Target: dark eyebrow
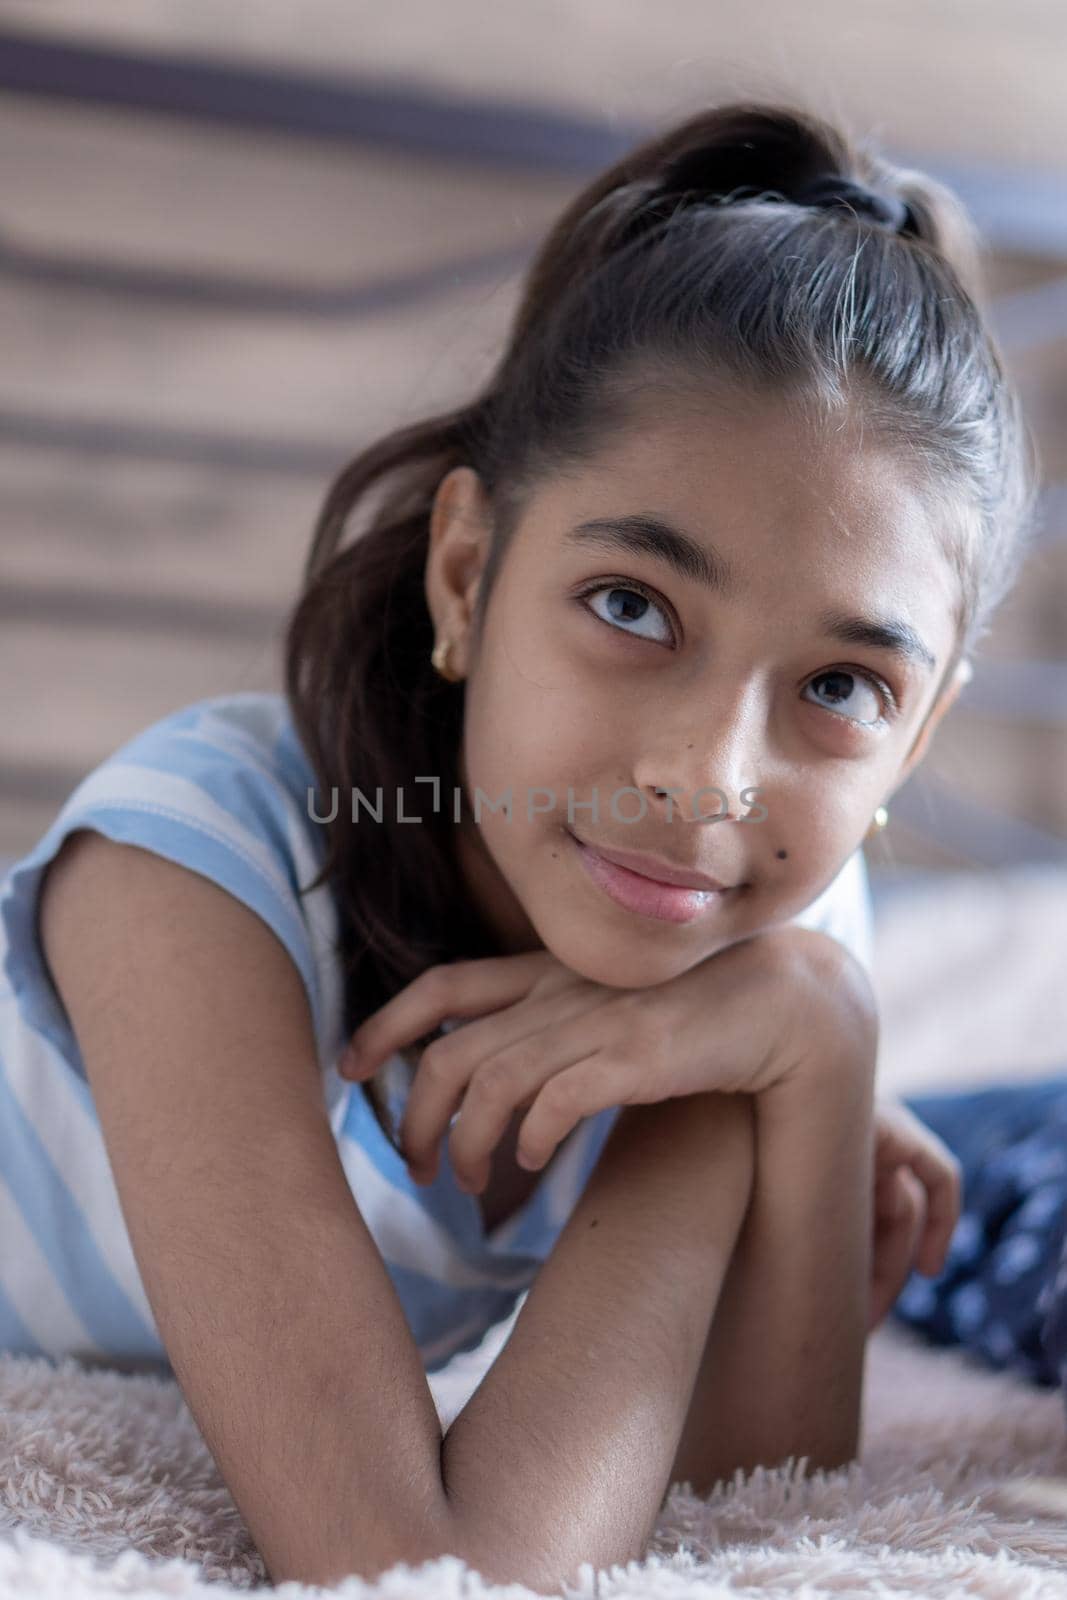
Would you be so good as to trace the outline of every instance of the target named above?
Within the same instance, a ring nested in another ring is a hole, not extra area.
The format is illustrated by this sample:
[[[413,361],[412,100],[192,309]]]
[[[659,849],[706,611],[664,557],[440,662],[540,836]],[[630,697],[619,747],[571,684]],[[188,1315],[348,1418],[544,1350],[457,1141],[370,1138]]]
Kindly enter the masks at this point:
[[[564,533],[565,542],[621,549],[630,553],[649,556],[671,567],[685,580],[694,580],[706,588],[723,595],[730,593],[734,580],[728,562],[712,547],[708,547],[654,515],[633,514],[613,518],[597,518],[582,522]]]
[[[684,580],[694,581],[715,593],[727,597],[735,587],[735,577],[721,553],[653,514],[631,514],[613,518],[593,518],[565,531],[564,543],[585,544],[650,557],[670,567]],[[818,618],[825,635],[839,641],[887,651],[904,660],[916,663],[929,672],[936,670],[937,659],[914,628],[907,622],[894,618],[873,619],[831,611]]]
[[[911,625],[899,619],[887,618],[878,620],[830,612],[822,615],[819,621],[826,634],[844,643],[853,643],[891,652],[900,658],[920,665],[929,673],[936,669],[938,662],[921,637]]]

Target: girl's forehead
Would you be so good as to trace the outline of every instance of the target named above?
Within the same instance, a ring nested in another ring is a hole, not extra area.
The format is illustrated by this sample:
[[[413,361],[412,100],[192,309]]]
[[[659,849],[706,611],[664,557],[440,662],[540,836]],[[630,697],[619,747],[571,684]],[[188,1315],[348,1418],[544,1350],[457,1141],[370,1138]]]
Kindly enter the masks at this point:
[[[535,496],[565,505],[610,491],[634,496],[669,493],[673,498],[711,507],[738,520],[780,508],[871,501],[889,515],[897,498],[924,498],[933,481],[915,466],[916,457],[899,442],[881,433],[855,405],[830,416],[785,399],[747,402],[736,408],[665,394],[655,406],[646,394],[619,413],[584,457],[562,463],[558,471],[547,471],[532,490]]]
[[[543,479],[535,490],[525,520],[529,538],[542,539],[551,533],[559,550],[570,553],[582,543],[574,531],[602,524],[607,538],[612,521],[660,523],[673,530],[697,557],[735,567],[739,579],[744,568],[786,563],[799,552],[888,568],[922,566],[931,574],[946,560],[938,528],[943,527],[944,506],[922,478],[909,471],[899,451],[869,435],[864,439],[784,427],[775,435],[729,418],[718,427],[698,418],[687,425],[667,421],[632,431],[625,443],[615,439],[584,463]],[[588,544],[595,542],[593,533],[582,534]]]

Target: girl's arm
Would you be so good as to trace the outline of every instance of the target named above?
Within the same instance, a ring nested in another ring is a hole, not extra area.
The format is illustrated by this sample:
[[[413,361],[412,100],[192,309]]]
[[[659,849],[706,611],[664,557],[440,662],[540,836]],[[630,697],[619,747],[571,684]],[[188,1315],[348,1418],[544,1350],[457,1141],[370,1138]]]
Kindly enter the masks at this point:
[[[506,1346],[444,1439],[416,1346],[380,1254],[351,1196],[324,1108],[306,994],[289,956],[261,919],[216,884],[147,851],[76,833],[48,876],[41,918],[43,944],[86,1062],[136,1259],[162,1338],[187,1402],[276,1584],[287,1579],[325,1584],[452,1552],[496,1581],[515,1581],[551,1594],[587,1560],[597,1568],[641,1556],[667,1488],[711,1320],[750,1198],[754,1162],[750,1096],[709,1094],[621,1109],[598,1164],[531,1291]]]
[[[514,1548],[538,1535],[544,1542],[542,1578],[551,1590],[575,1578],[581,1560],[602,1566],[641,1557],[669,1483],[687,1477],[704,1494],[718,1477],[796,1452],[825,1467],[853,1457],[859,1430],[870,1241],[870,1141],[878,1017],[862,973],[834,941],[788,935],[736,952],[735,974],[744,960],[762,973],[771,950],[782,968],[778,1004],[800,1003],[797,1037],[785,1030],[776,1048],[772,1089],[758,1093],[709,1091],[622,1107],[596,1166],[549,1259],[543,1264],[500,1354],[445,1437],[445,1474],[471,1505],[499,1508],[494,1527],[509,1532]],[[711,1025],[731,1040],[738,1065],[754,1048],[733,1025],[725,999]],[[812,981],[792,985],[796,960],[809,963]],[[481,1566],[487,1577],[506,1582],[508,1568]],[[766,1053],[760,1030],[752,1026],[757,1060]],[[526,1499],[503,1491],[525,1483]]]
[[[64,845],[42,887],[40,930],[45,954],[83,1054],[132,1246],[158,1329],[187,1403],[275,1583],[290,1579],[328,1585],[353,1572],[370,1580],[391,1566],[453,1553],[491,1576],[556,1590],[562,1573],[638,1556],[662,1499],[708,1320],[746,1201],[751,1119],[738,1096],[735,1118],[676,1103],[625,1110],[576,1212],[538,1278],[506,1351],[445,1438],[405,1312],[348,1186],[323,1104],[307,997],[293,961],[264,922],[216,883],[148,851],[81,830]]]
[[[354,1204],[326,1116],[306,994],[292,959],[265,923],[218,884],[147,851],[84,831],[72,833],[41,888],[41,943],[83,1054],[134,1253],[161,1337],[187,1402],[275,1582],[290,1578],[327,1584],[354,1570],[369,1578],[399,1560],[417,1561],[463,1544],[450,1518],[440,1472],[441,1429],[417,1348],[377,1247]]]

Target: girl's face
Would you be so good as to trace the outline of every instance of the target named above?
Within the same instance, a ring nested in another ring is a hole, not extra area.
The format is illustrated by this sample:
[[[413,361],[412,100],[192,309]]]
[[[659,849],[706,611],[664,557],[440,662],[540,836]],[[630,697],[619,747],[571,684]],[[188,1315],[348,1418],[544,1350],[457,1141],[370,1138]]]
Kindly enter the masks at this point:
[[[450,664],[466,677],[459,859],[467,884],[509,952],[545,947],[576,972],[604,985],[640,987],[665,981],[727,946],[796,915],[823,891],[861,842],[877,807],[903,781],[959,687],[954,680],[934,704],[953,646],[954,575],[940,555],[935,513],[886,451],[848,425],[819,432],[779,408],[739,417],[675,405],[630,432],[579,472],[547,482],[528,501],[490,598],[479,652],[468,631],[490,529],[480,481],[468,467],[448,474],[435,501],[425,586],[437,633],[455,640]],[[726,887],[702,899],[598,864],[583,847],[652,855],[680,873],[705,873]]]

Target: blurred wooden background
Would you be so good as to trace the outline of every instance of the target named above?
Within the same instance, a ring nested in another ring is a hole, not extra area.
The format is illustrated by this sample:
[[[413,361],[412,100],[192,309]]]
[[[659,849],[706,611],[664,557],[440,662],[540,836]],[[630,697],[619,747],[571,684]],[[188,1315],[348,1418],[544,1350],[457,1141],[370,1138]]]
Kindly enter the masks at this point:
[[[1067,18],[1059,4],[906,0],[861,8],[831,0],[795,12],[784,0],[751,8],[574,0],[504,9],[466,0],[382,8],[336,0],[200,0],[0,0],[0,829],[0,859],[29,850],[83,774],[140,727],[190,700],[234,689],[280,687],[279,640],[318,504],[335,469],[377,435],[468,394],[494,360],[524,265],[548,224],[587,177],[650,128],[733,93],[788,94],[841,115],[899,160],[929,169],[958,186],[984,230],[997,326],[1021,386],[1047,480],[1043,533],[962,697],[868,856],[876,880],[911,870],[1067,859],[1067,97],[1063,92]]]

